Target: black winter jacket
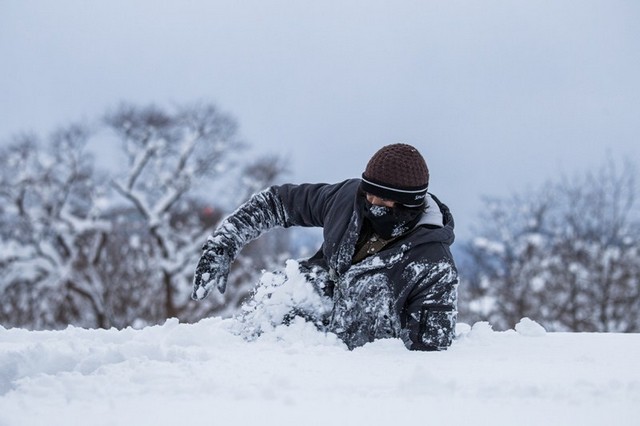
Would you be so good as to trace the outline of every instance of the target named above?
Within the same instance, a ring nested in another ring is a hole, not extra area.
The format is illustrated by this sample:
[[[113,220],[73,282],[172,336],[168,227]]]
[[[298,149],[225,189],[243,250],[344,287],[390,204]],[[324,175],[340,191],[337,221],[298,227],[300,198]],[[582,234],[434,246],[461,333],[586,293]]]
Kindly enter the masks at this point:
[[[432,196],[435,203],[428,208],[440,209],[443,220],[442,226],[435,227],[418,224],[414,229],[392,242],[374,255],[352,265],[356,244],[363,224],[364,198],[359,191],[360,179],[351,179],[337,184],[310,184],[274,186],[254,196],[224,221],[214,234],[227,239],[233,257],[247,243],[269,229],[278,226],[323,227],[324,242],[318,254],[309,260],[310,264],[328,271],[330,292],[334,305],[328,324],[328,330],[334,332],[351,348],[384,337],[401,337],[408,348],[418,350],[444,350],[452,343],[457,313],[457,271],[449,248],[454,240],[454,222],[449,209]]]

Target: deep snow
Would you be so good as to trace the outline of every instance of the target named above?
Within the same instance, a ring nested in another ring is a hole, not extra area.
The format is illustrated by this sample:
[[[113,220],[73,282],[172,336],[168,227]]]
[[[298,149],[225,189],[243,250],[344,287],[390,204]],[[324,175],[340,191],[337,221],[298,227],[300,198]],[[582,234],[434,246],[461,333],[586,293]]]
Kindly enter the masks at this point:
[[[381,340],[349,352],[333,335],[323,335],[303,320],[268,332],[250,343],[231,332],[237,324],[231,319],[211,318],[192,325],[170,320],[163,325],[136,330],[88,330],[71,327],[62,331],[32,331],[0,328],[0,425],[219,425],[314,425],[460,424],[525,425],[569,425],[638,424],[640,397],[640,334],[547,333],[536,323],[525,318],[512,330],[494,333],[488,323],[458,326],[459,337],[447,352],[429,353],[407,351],[400,340]]]

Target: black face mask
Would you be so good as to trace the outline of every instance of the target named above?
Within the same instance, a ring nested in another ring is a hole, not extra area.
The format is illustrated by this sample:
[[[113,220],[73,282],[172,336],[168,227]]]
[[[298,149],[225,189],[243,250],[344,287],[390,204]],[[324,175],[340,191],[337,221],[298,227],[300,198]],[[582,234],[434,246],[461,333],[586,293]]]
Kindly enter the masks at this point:
[[[400,205],[392,207],[380,206],[374,205],[365,200],[364,216],[371,224],[374,231],[382,238],[386,240],[400,236],[413,228],[419,221],[424,210],[424,206],[416,207],[407,207]]]

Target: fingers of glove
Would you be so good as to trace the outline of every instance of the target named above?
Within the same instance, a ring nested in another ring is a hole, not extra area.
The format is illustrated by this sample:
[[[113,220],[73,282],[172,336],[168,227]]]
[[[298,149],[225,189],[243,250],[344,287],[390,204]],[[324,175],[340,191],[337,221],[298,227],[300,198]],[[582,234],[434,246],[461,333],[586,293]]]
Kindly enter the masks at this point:
[[[221,256],[217,256],[211,252],[207,251],[202,255],[198,264],[196,268],[196,276],[197,280],[205,283],[212,279],[212,275],[214,275],[216,271],[220,269],[221,261]]]
[[[203,279],[203,275],[207,275],[210,273],[202,271],[199,264],[194,277],[193,284],[193,290],[191,296],[193,300],[200,300],[206,296],[206,291],[203,295],[203,289],[206,283]]]
[[[219,277],[216,284],[216,287],[221,294],[225,294],[224,293],[226,289],[227,281],[227,275],[225,274]]]
[[[195,300],[202,300],[208,295],[211,285],[208,285],[212,279],[215,271],[215,265],[216,263],[214,257],[207,252],[205,252],[202,256],[197,266],[194,277],[192,298]]]
[[[229,256],[219,255],[208,249],[202,256],[197,266],[194,281],[194,286],[192,296],[193,300],[201,300],[207,297],[214,286],[222,293],[226,291],[227,278],[230,267],[230,262]]]
[[[212,287],[211,283],[207,283],[209,284],[197,286],[199,285],[194,285],[193,291],[191,296],[193,300],[202,300],[206,298],[210,292],[210,291]]]
[[[191,296],[193,300],[202,300],[208,296],[208,295],[215,286],[221,294],[225,293],[227,281],[227,273],[212,275],[208,273],[204,273],[199,279],[197,277],[194,283],[193,291]]]
[[[203,299],[203,298],[207,296],[201,291],[201,287],[197,285],[194,285],[193,290],[191,296],[192,299],[198,301]]]

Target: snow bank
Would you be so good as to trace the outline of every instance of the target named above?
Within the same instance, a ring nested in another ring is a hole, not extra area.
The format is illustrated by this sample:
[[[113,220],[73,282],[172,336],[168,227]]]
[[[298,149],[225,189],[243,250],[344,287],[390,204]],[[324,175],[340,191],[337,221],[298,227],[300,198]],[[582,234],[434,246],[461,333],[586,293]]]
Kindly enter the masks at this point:
[[[88,330],[71,327],[63,331],[37,332],[0,328],[0,425],[95,425],[256,424],[260,425],[317,424],[385,425],[394,423],[455,424],[632,424],[640,401],[640,335],[548,333],[532,320],[524,319],[512,331],[494,332],[488,323],[458,326],[459,337],[447,352],[429,353],[407,351],[400,340],[381,340],[349,352],[335,336],[320,333],[303,320],[273,329],[250,343],[231,332],[235,321],[213,318],[189,326],[170,319],[163,325],[137,330]]]

